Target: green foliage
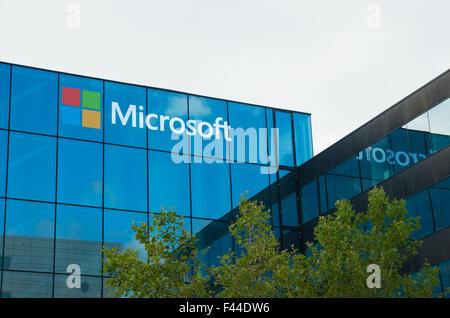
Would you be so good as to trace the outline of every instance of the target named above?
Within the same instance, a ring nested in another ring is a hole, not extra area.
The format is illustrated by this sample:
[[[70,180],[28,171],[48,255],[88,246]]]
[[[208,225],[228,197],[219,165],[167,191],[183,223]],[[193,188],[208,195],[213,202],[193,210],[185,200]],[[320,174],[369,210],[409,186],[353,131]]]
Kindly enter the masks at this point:
[[[316,243],[307,243],[311,256],[302,258],[302,262],[295,262],[293,270],[304,274],[296,277],[296,284],[303,286],[297,296],[302,297],[432,297],[435,289],[438,284],[438,268],[432,268],[426,263],[423,269],[413,276],[401,272],[402,267],[409,258],[417,254],[417,250],[422,243],[411,238],[413,232],[420,229],[419,218],[412,219],[408,218],[404,200],[389,200],[382,189],[374,188],[369,192],[369,202],[367,212],[363,213],[356,213],[347,199],[336,202],[337,211],[332,215],[320,217],[319,222],[314,232]],[[381,272],[381,288],[369,289],[366,283],[368,275],[366,269],[371,264],[376,264],[380,266]]]
[[[243,195],[239,207],[239,216],[236,222],[229,227],[230,233],[240,248],[241,254],[236,256],[234,251],[219,258],[221,266],[213,268],[216,286],[221,290],[218,296],[223,297],[279,297],[286,295],[286,291],[290,289],[290,283],[286,280],[290,269],[290,259],[295,255],[295,251],[281,250],[278,242],[269,223],[270,216],[268,211],[264,211],[264,206],[255,202],[248,202]]]
[[[421,271],[413,275],[406,274],[401,270],[406,261],[416,254],[422,242],[412,239],[412,233],[420,228],[419,219],[408,218],[404,200],[389,200],[382,189],[375,188],[369,192],[369,204],[366,213],[356,213],[348,200],[336,201],[337,210],[333,215],[321,216],[314,232],[315,243],[307,243],[308,257],[292,248],[282,250],[269,223],[270,216],[261,203],[247,201],[244,195],[240,202],[238,219],[228,228],[239,248],[238,256],[233,251],[220,257],[220,265],[210,269],[201,263],[195,243],[195,238],[183,230],[182,218],[174,212],[166,211],[154,215],[152,226],[133,226],[138,241],[144,245],[149,261],[145,262],[140,259],[137,252],[131,250],[105,249],[105,273],[113,277],[107,281],[115,296],[136,297],[237,297],[426,297],[432,297],[438,282],[438,269],[425,264]],[[380,266],[381,288],[367,288],[367,268],[371,263]]]
[[[172,211],[163,210],[160,214],[154,214],[152,225],[148,226],[144,223],[132,227],[138,242],[144,245],[148,261],[140,259],[138,251],[130,249],[123,250],[118,248],[108,249],[104,248],[105,261],[104,266],[104,274],[112,277],[107,280],[107,282],[111,295],[119,297],[209,297],[210,291],[207,276],[202,274],[204,266],[200,262],[198,251],[195,247],[195,238],[183,229],[183,218]]]

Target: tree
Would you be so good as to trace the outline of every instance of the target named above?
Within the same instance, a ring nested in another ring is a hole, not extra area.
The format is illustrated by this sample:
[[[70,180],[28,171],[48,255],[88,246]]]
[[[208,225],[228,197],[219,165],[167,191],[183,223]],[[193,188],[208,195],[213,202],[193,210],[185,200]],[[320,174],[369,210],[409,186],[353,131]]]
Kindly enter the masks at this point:
[[[337,211],[332,215],[320,217],[319,222],[314,231],[315,243],[308,243],[307,247],[311,255],[307,257],[300,255],[293,264],[292,270],[297,273],[293,283],[302,287],[296,296],[301,297],[432,297],[438,284],[438,268],[432,268],[426,262],[422,269],[414,275],[403,273],[402,268],[406,261],[416,254],[422,242],[412,238],[413,232],[420,229],[419,218],[408,218],[404,200],[389,200],[384,191],[375,187],[369,193],[368,198],[369,202],[367,211],[363,213],[356,213],[348,200],[336,201]],[[370,264],[375,264],[380,267],[381,288],[367,288],[367,282],[368,275],[367,269]]]
[[[229,227],[230,233],[239,247],[240,252],[239,256],[232,252],[220,257],[220,266],[212,269],[215,279],[215,283],[219,290],[218,297],[280,297],[289,295],[291,283],[286,279],[290,271],[291,258],[295,256],[295,250],[281,249],[278,241],[269,222],[270,216],[268,211],[264,211],[264,206],[256,201],[248,202],[243,195],[239,205],[239,214],[236,222]]]
[[[420,228],[419,218],[408,218],[404,200],[389,200],[382,189],[375,188],[369,192],[369,204],[366,212],[356,213],[348,200],[337,201],[335,214],[320,217],[314,232],[314,242],[308,243],[306,256],[293,248],[282,249],[269,223],[270,216],[261,203],[247,201],[244,195],[240,202],[237,220],[228,228],[238,247],[238,253],[230,252],[220,257],[220,265],[211,269],[201,264],[194,237],[183,231],[182,219],[173,212],[163,211],[154,217],[153,226],[133,226],[137,238],[145,247],[149,259],[147,263],[138,258],[138,253],[130,250],[105,250],[105,272],[113,277],[107,281],[117,296],[150,297],[208,297],[213,295],[223,297],[432,297],[438,282],[438,268],[432,268],[427,262],[418,273],[411,275],[403,272],[402,268],[407,260],[416,254],[422,242],[412,239],[412,233]],[[368,288],[369,266],[379,267],[380,288]]]
[[[112,295],[119,297],[208,297],[211,293],[209,288],[208,275],[204,273],[204,267],[201,263],[198,251],[195,247],[195,238],[189,233],[185,231],[183,217],[178,215],[173,211],[163,210],[158,214],[154,214],[152,225],[142,224],[132,226],[137,241],[145,247],[146,255],[141,258],[138,251],[128,248],[124,250],[117,247],[111,249],[103,248],[105,257],[104,266],[104,274],[110,277],[106,281]]]

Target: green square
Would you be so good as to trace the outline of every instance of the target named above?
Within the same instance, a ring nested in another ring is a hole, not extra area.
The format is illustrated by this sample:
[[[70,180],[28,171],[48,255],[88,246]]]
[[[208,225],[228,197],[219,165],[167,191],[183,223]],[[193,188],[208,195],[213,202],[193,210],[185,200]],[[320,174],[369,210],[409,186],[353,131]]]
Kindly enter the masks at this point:
[[[90,91],[86,90],[83,90],[82,97],[82,105],[83,107],[88,108],[100,110],[101,108],[101,96],[99,92]]]

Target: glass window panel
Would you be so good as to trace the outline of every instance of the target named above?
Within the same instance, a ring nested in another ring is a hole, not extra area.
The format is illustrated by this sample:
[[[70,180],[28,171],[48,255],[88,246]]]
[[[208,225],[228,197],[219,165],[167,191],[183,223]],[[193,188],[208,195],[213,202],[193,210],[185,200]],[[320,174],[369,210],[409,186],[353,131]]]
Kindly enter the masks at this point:
[[[389,141],[389,137],[387,136],[376,143],[372,146],[367,148],[359,153],[356,157],[356,159],[359,163],[361,168],[361,174],[363,178],[369,179],[374,181],[373,184],[377,184],[378,182],[386,179],[392,176],[394,172],[393,167],[395,164],[395,154],[391,149]],[[358,176],[358,173],[348,175]]]
[[[173,160],[170,153],[155,151],[149,151],[149,199],[151,212],[159,212],[163,206],[167,209],[176,211],[179,215],[190,216],[190,200],[189,177],[189,157],[186,155],[183,156],[185,160],[177,164]]]
[[[105,145],[105,165],[104,169],[105,173],[104,179],[105,185],[105,207],[128,210],[143,211],[147,211],[147,162],[146,150],[119,146]]]
[[[12,66],[12,73],[11,102],[11,129],[56,135],[57,115],[58,77],[57,73],[16,66]]]
[[[3,274],[2,295],[6,295],[11,298],[52,298],[52,293],[53,279],[52,274],[46,274],[22,272],[15,272],[5,271]]]
[[[230,146],[230,160],[234,161],[252,163],[268,164],[267,132],[266,127],[265,109],[261,107],[231,102],[228,103],[230,125],[233,129]]]
[[[9,105],[10,83],[10,70],[11,66],[6,64],[0,63],[0,128],[8,128],[9,114]]]
[[[147,139],[146,135],[148,129],[144,121],[147,114],[146,103],[146,89],[142,87],[110,82],[105,82],[105,142],[140,147],[147,147]],[[136,127],[132,127],[132,113],[124,126],[121,117],[122,115],[124,123],[130,106],[131,105],[135,106],[135,117]],[[119,105],[120,112],[113,109],[113,101]],[[114,111],[116,123],[112,124],[112,115]],[[141,126],[139,113],[143,114]]]
[[[280,169],[279,172],[279,176],[280,180],[285,176],[291,172],[290,170],[284,170]]]
[[[241,163],[231,163],[232,192],[233,204],[233,208],[238,206],[241,199],[241,195],[246,193],[248,191],[247,195],[247,199],[251,199],[255,195],[264,189],[269,185],[269,179],[267,174],[262,174],[260,170],[265,168],[258,165],[247,164]]]
[[[196,235],[202,230],[214,221],[210,220],[200,219],[192,218],[192,231],[194,235]],[[205,245],[207,245],[206,243]]]
[[[102,210],[98,208],[92,208],[63,205],[57,205],[56,232],[55,269],[57,273],[66,273],[67,266],[71,264],[76,264],[80,266],[81,274],[94,275],[101,275],[101,259],[102,239]]]
[[[294,166],[293,145],[292,135],[291,120],[291,114],[286,112],[275,111],[276,121],[276,126],[279,130],[278,131],[279,139],[278,137],[279,157],[279,164],[286,166]]]
[[[51,272],[53,268],[54,230],[54,224],[55,208],[53,204],[13,200],[7,200],[6,226],[5,247],[5,256],[9,258],[9,269]]]
[[[431,149],[430,135],[428,132],[425,132],[413,130],[408,130],[409,148],[409,154],[408,152],[410,158],[411,164],[415,164],[426,157]]]
[[[392,155],[391,153],[387,154],[387,158],[388,162],[393,162],[394,174],[396,174],[408,167],[413,163],[411,158],[408,153],[409,151],[408,147],[409,143],[407,129],[399,128],[390,135],[391,143],[391,150],[393,151]]]
[[[270,165],[274,167],[280,164],[279,161],[278,154],[271,151],[275,150],[275,140],[276,132],[271,130],[275,129],[274,128],[274,120],[273,109],[266,108],[266,115],[268,134],[268,153],[270,161]],[[276,173],[278,168],[273,170],[275,171],[270,176],[274,176],[275,180],[271,179],[271,183],[276,182],[276,177],[275,173]]]
[[[406,199],[406,206],[408,213],[408,217],[420,217],[420,221],[421,229],[413,233],[413,235],[416,239],[421,238],[433,232],[434,232],[434,223],[428,191],[424,190]]]
[[[439,264],[440,274],[441,278],[441,282],[443,289],[444,292],[448,290],[449,287],[450,289],[450,259]],[[448,294],[444,297],[446,298],[450,298],[450,294]]]
[[[161,126],[161,115],[171,117],[169,118],[177,117],[181,119],[186,123],[187,119],[187,96],[184,94],[154,89],[148,89],[148,99],[147,97],[148,105],[148,113],[159,115],[159,121],[155,118],[150,121],[151,126],[160,127],[156,130],[152,130],[148,129],[148,147],[152,149],[171,151],[175,145],[182,141],[181,137],[186,135],[182,135],[179,140],[171,140],[172,131],[169,126],[170,119],[164,122],[163,126]],[[184,149],[184,153],[188,153],[188,149]],[[164,127],[164,131],[160,128]],[[173,126],[177,128],[180,126]]]
[[[80,276],[81,284],[80,288],[69,288],[67,282],[68,278],[71,282],[71,276],[66,275],[55,274],[54,297],[57,298],[101,298],[101,289],[102,278],[100,277]]]
[[[430,124],[430,129],[433,147],[433,151],[437,151],[441,149],[450,144],[450,127],[449,123],[450,113],[450,99],[448,99],[428,111]]]
[[[219,130],[219,135],[220,139],[216,139],[215,130],[213,127],[212,138],[202,138],[197,129],[202,128],[203,134],[207,135],[212,127],[207,126],[199,127],[200,122],[206,122],[213,125],[218,117],[222,117],[221,125],[224,121],[228,122],[227,109],[227,101],[195,96],[189,96],[189,119],[196,121],[197,134],[191,138],[191,153],[196,155],[219,159],[225,159],[228,145],[225,140],[224,135],[224,130],[223,128]]]
[[[429,132],[430,130],[429,125],[428,114],[427,112],[419,116],[411,121],[407,123],[406,127],[408,130],[412,130],[425,132]]]
[[[302,222],[305,223],[319,216],[319,206],[317,188],[317,181],[315,180],[301,188],[302,217],[303,218]]]
[[[5,214],[4,216],[5,201],[4,199],[0,199],[0,248],[4,249],[3,248],[3,238],[4,224],[4,220]],[[5,268],[8,268],[9,266],[10,261],[10,257],[6,258],[5,258],[4,262],[5,264]],[[2,255],[4,254],[0,254],[0,271],[2,268]],[[1,279],[1,274],[0,277]]]
[[[8,195],[9,197],[49,201],[55,201],[56,157],[56,138],[44,136],[11,132],[10,137],[9,162],[8,185]]]
[[[103,93],[103,81],[89,78],[60,74],[59,114],[59,136],[96,141],[103,141]]]
[[[450,178],[448,178],[433,186],[429,189],[432,202],[432,206],[435,218],[436,226],[436,231],[446,227],[450,225],[450,215],[449,211],[450,203]]]
[[[5,195],[6,170],[7,153],[8,141],[8,132],[6,131],[0,130],[0,197],[4,197]]]
[[[352,157],[351,159],[347,160],[340,164],[336,167],[328,172],[329,174],[333,174],[347,176],[359,177],[360,176],[359,171],[359,166],[358,161],[356,157]]]
[[[381,181],[379,181],[375,179],[362,179],[363,191],[363,192],[378,184]]]
[[[221,163],[196,163],[192,160],[191,169],[191,180],[192,202],[192,216],[199,217],[217,219],[223,216],[231,210],[230,185],[229,164]]]
[[[135,233],[132,228],[133,225],[139,225],[148,222],[146,213],[131,212],[112,210],[105,210],[104,219],[104,246],[109,249],[114,248],[129,249],[137,250],[142,259],[146,259],[146,253],[144,245],[140,244],[138,240],[135,237]]]
[[[330,208],[334,208],[337,200],[345,199],[349,199],[360,193],[361,193],[361,186],[359,178],[328,175],[327,173],[326,178],[327,185],[328,205]]]
[[[290,174],[280,182],[280,191],[282,199],[281,202],[281,212],[282,216],[281,217],[283,225],[294,226],[298,227],[298,212],[297,203],[296,182],[296,178],[294,174]]]
[[[206,254],[202,255],[201,258],[202,262],[208,266],[219,266],[220,264],[219,256],[222,256],[232,251],[233,245],[233,241],[231,235],[227,233],[208,244],[209,248]]]
[[[319,184],[319,189],[320,209],[320,213],[323,214],[328,211],[327,201],[326,184],[325,180],[325,176],[323,175],[324,176],[320,176],[318,180]]]
[[[296,193],[294,192],[287,196],[283,198],[282,197],[281,207],[282,221],[283,225],[288,226],[298,226],[298,217],[297,206]]]
[[[58,158],[58,202],[96,206],[102,206],[102,172],[103,158],[102,145],[97,143],[63,139],[59,139]]]
[[[311,119],[311,115],[307,114],[295,113],[293,114],[294,122],[295,146],[296,152],[296,162],[297,166],[301,165],[308,160],[313,157],[313,145],[312,138]]]
[[[272,221],[272,225],[275,226],[280,226],[279,207],[279,190],[278,186],[274,185],[271,184],[271,185],[269,193],[270,196],[269,201],[267,206],[271,211]]]

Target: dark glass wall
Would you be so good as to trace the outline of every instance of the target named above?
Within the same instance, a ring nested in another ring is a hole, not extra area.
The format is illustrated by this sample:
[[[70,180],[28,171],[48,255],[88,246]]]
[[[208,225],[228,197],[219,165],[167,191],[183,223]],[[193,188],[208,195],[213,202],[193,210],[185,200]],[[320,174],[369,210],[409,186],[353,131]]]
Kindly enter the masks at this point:
[[[336,201],[345,198],[349,199],[367,190],[373,186],[393,176],[407,168],[412,166],[432,154],[450,145],[450,126],[447,121],[450,116],[450,99],[447,99],[411,121],[386,136],[377,142],[306,185],[300,186],[302,206],[303,223],[307,222],[330,210],[333,209]]]
[[[0,249],[2,276],[0,287],[3,297],[100,297],[104,292],[100,250],[103,246],[133,247],[144,257],[143,248],[134,240],[131,223],[151,222],[152,214],[164,209],[172,209],[184,216],[186,229],[198,235],[202,245],[211,247],[205,260],[212,264],[217,262],[217,256],[235,247],[226,230],[230,220],[225,217],[238,203],[242,192],[253,196],[312,156],[310,115],[174,92],[0,63]],[[297,227],[296,199],[289,198],[280,203],[273,199],[274,223],[279,234],[283,225]],[[69,289],[66,284],[69,264],[78,264],[81,270],[82,284],[80,289]],[[238,132],[231,141],[226,139],[225,122]],[[205,229],[209,227],[217,229],[212,237]],[[270,134],[269,128],[279,128],[279,134]],[[278,155],[275,160],[271,157],[272,151]],[[194,128],[198,134],[189,134]]]

